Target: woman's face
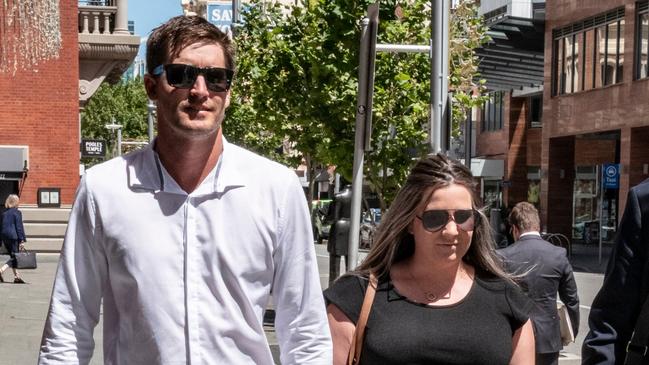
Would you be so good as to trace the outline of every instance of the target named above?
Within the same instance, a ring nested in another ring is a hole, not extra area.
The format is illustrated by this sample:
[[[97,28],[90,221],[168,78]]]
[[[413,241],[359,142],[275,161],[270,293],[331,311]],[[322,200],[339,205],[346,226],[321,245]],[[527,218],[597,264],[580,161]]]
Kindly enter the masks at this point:
[[[471,193],[466,187],[456,184],[452,184],[448,186],[436,189],[430,197],[424,207],[420,208],[410,226],[410,232],[415,238],[415,255],[427,257],[439,263],[448,263],[459,262],[469,249],[474,227],[475,217],[472,213],[473,203]],[[468,213],[472,216],[467,219]],[[443,212],[450,214],[445,216]],[[453,217],[449,216],[452,212]]]

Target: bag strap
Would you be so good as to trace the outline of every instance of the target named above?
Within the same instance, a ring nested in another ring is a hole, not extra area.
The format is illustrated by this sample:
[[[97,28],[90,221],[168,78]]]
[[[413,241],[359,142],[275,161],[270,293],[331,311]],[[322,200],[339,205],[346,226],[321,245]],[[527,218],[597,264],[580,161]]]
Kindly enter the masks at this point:
[[[626,358],[624,364],[627,365],[646,364],[646,359],[649,358],[649,295],[644,303],[637,320],[635,328],[630,340],[627,344],[626,349]]]
[[[355,365],[359,363],[364,339],[365,329],[371,308],[375,295],[378,281],[376,277],[373,273],[370,273],[368,286],[366,290],[361,310],[354,332],[352,341],[349,352],[347,364],[350,365]]]

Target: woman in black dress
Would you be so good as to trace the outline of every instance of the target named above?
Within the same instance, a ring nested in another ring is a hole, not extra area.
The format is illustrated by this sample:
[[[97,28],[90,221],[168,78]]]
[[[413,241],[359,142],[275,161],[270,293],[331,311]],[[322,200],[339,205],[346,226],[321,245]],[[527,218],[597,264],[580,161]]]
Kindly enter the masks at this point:
[[[325,293],[328,314],[334,347],[334,364],[346,363],[355,325],[359,315],[370,271],[378,277],[378,286],[367,324],[360,364],[524,364],[534,364],[534,336],[528,314],[532,304],[502,268],[495,254],[487,219],[479,209],[475,183],[469,170],[458,162],[436,153],[425,157],[415,165],[384,218],[376,234],[375,243],[365,261],[352,273],[339,278]]]
[[[0,218],[0,239],[4,245],[10,256],[10,260],[0,267],[0,282],[5,282],[2,274],[8,267],[12,268],[14,275],[14,283],[24,284],[25,283],[19,275],[15,255],[24,244],[26,240],[21,213],[17,208],[19,204],[19,196],[12,194],[7,197],[5,204],[6,209]]]

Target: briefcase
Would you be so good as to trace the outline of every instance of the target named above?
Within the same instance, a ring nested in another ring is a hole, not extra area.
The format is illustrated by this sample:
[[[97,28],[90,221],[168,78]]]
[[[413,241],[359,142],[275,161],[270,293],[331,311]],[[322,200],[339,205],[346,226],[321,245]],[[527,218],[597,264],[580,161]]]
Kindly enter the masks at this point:
[[[25,250],[23,250],[16,253],[15,255],[17,263],[17,269],[36,269],[37,267],[36,253]]]

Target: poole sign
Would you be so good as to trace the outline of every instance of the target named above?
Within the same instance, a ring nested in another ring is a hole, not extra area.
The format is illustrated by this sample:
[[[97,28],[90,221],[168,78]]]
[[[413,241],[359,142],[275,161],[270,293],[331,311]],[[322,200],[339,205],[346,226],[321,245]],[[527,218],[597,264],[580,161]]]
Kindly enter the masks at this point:
[[[82,157],[105,157],[105,150],[106,142],[103,140],[85,140],[85,139],[81,141],[81,153]]]

